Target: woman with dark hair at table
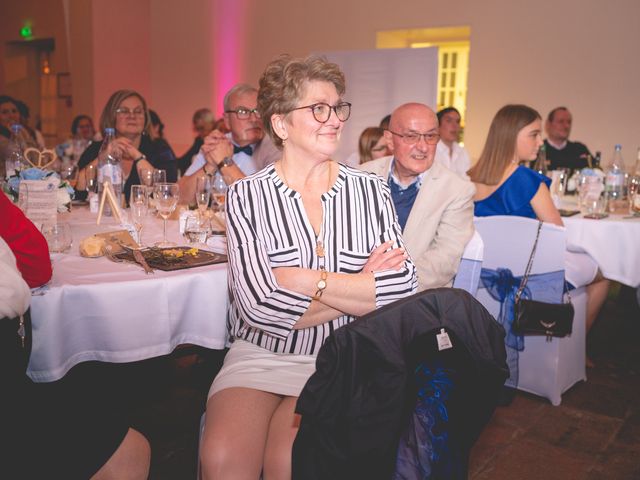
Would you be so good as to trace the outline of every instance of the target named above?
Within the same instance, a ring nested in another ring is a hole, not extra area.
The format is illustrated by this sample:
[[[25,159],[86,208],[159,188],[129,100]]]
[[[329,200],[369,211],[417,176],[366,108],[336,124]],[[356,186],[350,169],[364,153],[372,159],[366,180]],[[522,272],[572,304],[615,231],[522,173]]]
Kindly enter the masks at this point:
[[[165,126],[156,112],[150,109],[149,111],[150,121],[150,135],[153,146],[153,151],[157,152],[159,163],[176,164],[176,170],[177,168],[177,161],[173,150],[167,141],[164,136],[164,130]]]
[[[315,368],[315,356],[330,332],[381,306],[415,292],[417,285],[414,265],[406,255],[388,187],[381,178],[332,161],[345,122],[350,116],[350,104],[344,101],[345,81],[338,66],[316,55],[300,60],[283,55],[268,65],[260,80],[258,108],[264,121],[264,127],[282,153],[282,159],[228,187],[227,210],[230,303],[229,316],[231,347],[209,393],[201,456],[204,478],[259,478],[289,478],[291,474],[291,448],[298,428],[294,411],[296,399]]]
[[[560,214],[553,203],[549,189],[551,182],[549,178],[523,166],[519,166],[520,162],[534,160],[543,142],[541,135],[541,117],[537,111],[525,105],[506,105],[497,112],[491,124],[485,145],[479,160],[467,173],[476,186],[475,207],[475,216],[509,215],[536,218],[541,221],[563,226]],[[610,281],[603,277],[594,260],[585,253],[566,252],[566,279],[575,287],[586,286],[588,299],[587,304],[586,327],[587,333],[593,324],[607,296]],[[587,365],[592,366],[592,362],[587,358]]]
[[[177,181],[177,168],[174,153],[165,147],[159,147],[153,143],[150,137],[150,117],[146,102],[140,94],[132,90],[120,90],[112,94],[102,112],[100,122],[100,128],[103,133],[106,128],[115,128],[115,145],[121,155],[121,164],[126,180],[124,187],[125,197],[129,198],[131,186],[140,184],[140,173],[144,170],[162,169],[166,171],[166,181],[171,182]],[[99,149],[102,145],[102,141],[91,143],[80,158],[78,165],[81,169],[76,190],[83,190],[86,186],[83,171],[91,162],[97,166]]]
[[[99,406],[99,398],[93,398],[90,391],[70,389],[69,384],[52,387],[32,382],[25,373],[31,349],[31,323],[27,311],[31,297],[30,287],[39,286],[49,281],[52,273],[47,244],[43,236],[29,219],[0,191],[0,266],[0,382],[3,400],[0,410],[0,439],[3,445],[0,464],[3,472],[15,478],[147,479],[150,459],[150,447],[144,436],[129,427],[126,421],[106,406]]]

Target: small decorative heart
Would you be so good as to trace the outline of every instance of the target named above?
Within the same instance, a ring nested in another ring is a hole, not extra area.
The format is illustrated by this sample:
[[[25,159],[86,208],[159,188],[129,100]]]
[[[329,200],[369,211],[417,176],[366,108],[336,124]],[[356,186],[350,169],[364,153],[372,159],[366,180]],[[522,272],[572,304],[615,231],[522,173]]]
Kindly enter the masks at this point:
[[[31,147],[24,150],[24,157],[27,162],[33,167],[43,169],[54,163],[57,158],[55,151],[51,149],[44,149],[41,151],[35,148]],[[30,157],[37,159],[38,160],[34,163]],[[47,162],[47,157],[49,159]]]

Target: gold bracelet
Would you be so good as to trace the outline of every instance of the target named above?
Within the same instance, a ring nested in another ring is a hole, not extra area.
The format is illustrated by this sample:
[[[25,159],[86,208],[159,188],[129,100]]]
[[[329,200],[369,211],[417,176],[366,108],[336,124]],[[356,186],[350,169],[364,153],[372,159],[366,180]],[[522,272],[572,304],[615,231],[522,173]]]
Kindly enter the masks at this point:
[[[323,268],[321,269],[321,273],[320,280],[316,283],[317,290],[315,294],[312,298],[314,300],[318,301],[321,297],[323,293],[327,286],[327,282],[328,272]]]

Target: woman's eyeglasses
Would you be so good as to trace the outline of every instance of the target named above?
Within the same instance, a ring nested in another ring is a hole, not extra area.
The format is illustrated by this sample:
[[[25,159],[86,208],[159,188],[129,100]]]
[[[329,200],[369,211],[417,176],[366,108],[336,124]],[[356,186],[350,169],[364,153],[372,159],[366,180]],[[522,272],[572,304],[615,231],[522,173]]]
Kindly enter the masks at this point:
[[[121,107],[121,108],[116,109],[116,114],[123,116],[131,116],[129,115],[138,116],[143,116],[145,113],[144,109],[138,109],[131,110],[125,107]]]
[[[388,130],[392,134],[402,138],[403,142],[406,144],[413,145],[418,143],[422,137],[427,145],[434,145],[438,143],[440,137],[438,133],[428,133],[422,134],[413,132],[405,134],[401,134]]]
[[[329,120],[332,109],[340,121],[345,122],[350,117],[351,109],[351,103],[345,102],[338,103],[337,105],[333,106],[323,102],[319,102],[314,104],[295,108],[291,110],[310,109],[315,120],[320,123],[325,123]]]

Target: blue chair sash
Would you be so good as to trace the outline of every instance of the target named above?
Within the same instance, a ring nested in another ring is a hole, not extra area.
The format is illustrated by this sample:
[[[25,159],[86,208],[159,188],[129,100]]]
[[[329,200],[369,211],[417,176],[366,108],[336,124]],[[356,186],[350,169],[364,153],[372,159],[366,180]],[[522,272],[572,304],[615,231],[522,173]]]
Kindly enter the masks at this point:
[[[522,280],[521,276],[515,277],[509,268],[499,268],[495,270],[482,267],[481,274],[481,288],[485,288],[493,299],[500,302],[500,310],[497,320],[505,328],[506,334],[505,345],[518,351],[524,350],[524,336],[515,334],[512,330],[514,318],[514,306],[515,296]],[[538,274],[530,274],[528,281],[521,298],[530,299],[551,303],[561,303],[564,289],[564,270]]]

